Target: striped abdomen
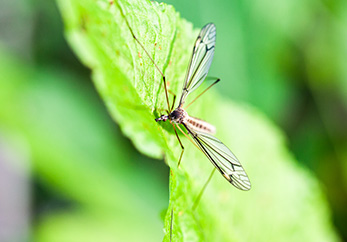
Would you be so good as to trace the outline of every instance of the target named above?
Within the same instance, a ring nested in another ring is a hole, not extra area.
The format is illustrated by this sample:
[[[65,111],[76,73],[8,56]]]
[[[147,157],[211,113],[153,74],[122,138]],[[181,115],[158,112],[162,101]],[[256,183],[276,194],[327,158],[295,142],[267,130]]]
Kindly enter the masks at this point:
[[[216,128],[212,125],[204,121],[197,118],[192,117],[188,116],[190,117],[187,117],[185,121],[186,121],[186,126],[187,124],[189,129],[190,128],[197,131],[213,134],[215,134],[216,130]]]

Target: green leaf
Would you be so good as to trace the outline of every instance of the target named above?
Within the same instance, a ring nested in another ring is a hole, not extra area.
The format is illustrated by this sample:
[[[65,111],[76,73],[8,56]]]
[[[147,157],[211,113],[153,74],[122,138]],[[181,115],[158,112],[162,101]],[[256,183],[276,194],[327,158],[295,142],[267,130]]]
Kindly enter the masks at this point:
[[[130,238],[136,241],[149,241],[158,240],[162,237],[161,220],[156,213],[158,209],[163,209],[167,202],[163,199],[165,192],[164,187],[152,169],[137,169],[143,167],[140,163],[131,162],[141,158],[120,135],[93,91],[88,85],[81,87],[75,77],[67,72],[62,73],[47,67],[34,67],[28,62],[20,61],[0,49],[0,71],[2,75],[0,79],[0,132],[2,139],[11,144],[18,140],[20,144],[12,148],[20,155],[21,150],[27,151],[23,154],[30,162],[30,169],[35,177],[50,193],[57,194],[72,205],[67,208],[49,209],[49,213],[41,213],[35,217],[38,221],[35,225],[34,241],[96,241],[92,238],[102,237],[105,241],[122,241],[126,238]],[[14,169],[24,165],[24,169],[18,170],[28,170],[28,164],[12,164]],[[141,230],[138,234],[128,235],[134,230],[132,226],[137,227]],[[148,162],[142,158],[141,162]],[[148,223],[143,224],[145,219]]]
[[[167,162],[171,169],[170,184],[170,199],[165,221],[165,241],[170,241],[171,210],[173,214],[172,233],[173,241],[269,241],[273,240],[292,241],[299,239],[303,241],[332,241],[337,239],[330,222],[326,201],[316,180],[306,171],[297,166],[294,159],[286,148],[284,135],[264,116],[247,105],[235,104],[213,92],[206,94],[188,110],[190,114],[207,120],[217,127],[217,135],[238,157],[250,177],[253,187],[250,192],[241,192],[230,185],[223,177],[216,173],[204,194],[196,210],[192,210],[192,206],[198,194],[212,170],[212,166],[206,157],[182,135],[185,151],[180,168],[176,166],[181,149],[169,124],[158,124],[154,120],[166,107],[161,76],[143,50],[133,39],[124,19],[123,12],[135,34],[165,75],[171,91],[179,95],[194,41],[197,35],[197,30],[193,30],[191,24],[180,18],[171,6],[154,2],[136,0],[98,1],[58,0],[65,23],[67,39],[84,64],[90,67],[93,72],[93,80],[109,111],[124,133],[142,153],[159,159],[164,154]]]

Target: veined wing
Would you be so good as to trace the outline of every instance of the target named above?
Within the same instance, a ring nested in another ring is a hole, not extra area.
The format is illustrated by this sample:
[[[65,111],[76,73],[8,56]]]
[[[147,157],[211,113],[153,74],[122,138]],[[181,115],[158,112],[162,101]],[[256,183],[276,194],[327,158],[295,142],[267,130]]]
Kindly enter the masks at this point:
[[[187,71],[184,86],[183,85],[182,95],[180,101],[180,106],[184,103],[186,98],[189,93],[193,91],[198,87],[199,87],[206,77],[212,61],[214,53],[216,37],[216,28],[213,23],[209,23],[203,27],[198,36],[194,46],[193,51],[188,70]]]
[[[248,177],[241,164],[236,157],[222,142],[212,135],[194,130],[190,127],[184,124],[184,125],[193,138],[195,142],[221,174],[233,185],[237,188],[241,190],[248,190],[252,187]]]

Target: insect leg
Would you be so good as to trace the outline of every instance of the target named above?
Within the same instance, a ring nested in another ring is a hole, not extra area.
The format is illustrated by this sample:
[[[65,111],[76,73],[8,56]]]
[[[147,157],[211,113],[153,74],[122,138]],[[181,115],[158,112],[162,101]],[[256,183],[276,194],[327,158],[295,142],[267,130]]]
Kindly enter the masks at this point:
[[[171,95],[175,96],[175,95],[169,88],[168,91]]]
[[[193,103],[201,96],[214,85],[220,81],[220,79],[218,79],[213,83],[201,93],[196,97],[195,96],[194,100],[193,100],[184,108],[186,109]]]
[[[168,111],[171,113],[173,111],[176,98],[176,94],[174,94],[169,88],[168,91],[172,96],[173,94],[173,102],[170,110]]]
[[[172,241],[172,236],[173,222],[173,208],[172,206],[171,213],[170,228],[170,242]]]
[[[199,194],[195,200],[192,207],[192,211],[193,209],[194,211],[197,206],[202,196],[202,195],[208,184],[212,178],[213,175],[216,169],[214,167],[208,179],[205,183],[203,187],[199,193]],[[192,142],[200,151],[204,153],[196,144],[177,124],[177,128]]]
[[[211,179],[213,175],[216,170],[214,167],[209,177],[205,183],[203,187],[196,198],[193,204],[192,209],[192,211],[193,209],[194,211],[197,206],[202,196],[202,195]]]
[[[165,77],[163,73],[154,61],[152,57],[149,54],[143,45],[137,38],[134,33],[123,11],[123,10],[118,2],[119,1],[115,1],[118,6],[123,17],[131,33],[131,34],[137,43],[139,44],[146,54],[150,59],[154,65],[155,67],[161,75],[163,80],[165,92],[166,99],[168,107],[169,111],[170,109],[170,105],[168,97],[168,93],[166,81]]]
[[[171,122],[171,123],[173,127],[177,138],[179,142],[182,149],[178,163],[177,167],[179,167],[181,161],[184,151],[184,147],[179,137],[174,124]]]
[[[177,125],[177,128],[191,141],[195,146],[196,147],[202,152],[203,152],[196,144],[182,129]]]
[[[176,97],[175,93],[174,95],[173,93],[174,96],[173,97],[172,107],[171,105],[170,113],[173,111],[175,103]]]

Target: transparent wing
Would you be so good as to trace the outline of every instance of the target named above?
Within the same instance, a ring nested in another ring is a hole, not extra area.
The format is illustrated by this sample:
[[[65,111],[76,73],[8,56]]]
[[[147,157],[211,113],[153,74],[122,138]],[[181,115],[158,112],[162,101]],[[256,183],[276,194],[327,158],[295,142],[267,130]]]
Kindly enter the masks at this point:
[[[215,137],[209,134],[197,131],[184,125],[195,141],[199,147],[209,159],[212,163],[227,180],[233,185],[237,188],[241,190],[248,190],[252,187],[248,177],[241,164],[233,153],[219,140]]]
[[[203,27],[198,36],[194,46],[193,51],[188,70],[187,71],[184,86],[183,85],[182,95],[180,101],[180,106],[184,103],[186,98],[189,93],[193,91],[198,87],[199,87],[206,77],[212,61],[214,53],[216,37],[216,28],[213,23],[209,23]]]

